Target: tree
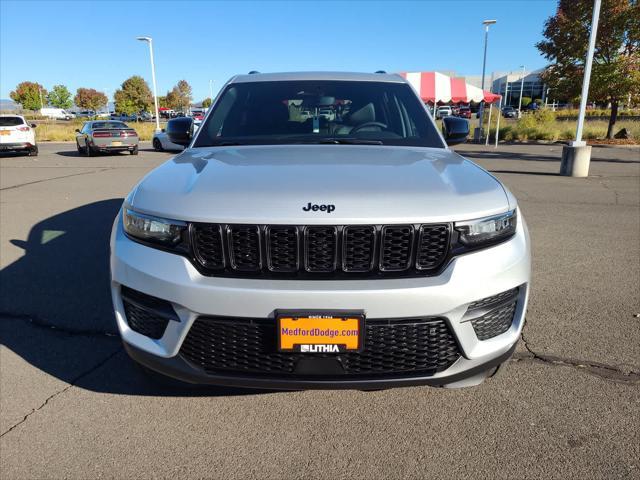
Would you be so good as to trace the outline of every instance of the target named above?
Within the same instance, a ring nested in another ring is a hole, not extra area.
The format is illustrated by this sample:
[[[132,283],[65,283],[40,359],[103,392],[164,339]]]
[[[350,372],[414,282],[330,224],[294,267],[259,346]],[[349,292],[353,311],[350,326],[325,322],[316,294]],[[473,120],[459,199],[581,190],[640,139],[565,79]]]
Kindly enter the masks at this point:
[[[186,80],[180,80],[166,96],[168,107],[174,109],[178,109],[184,111],[188,109],[192,99],[192,88]]]
[[[165,97],[165,100],[167,108],[174,109],[174,110],[179,108],[180,104],[179,94],[178,93],[175,87],[170,91],[168,91]]]
[[[611,111],[607,133],[607,138],[612,138],[620,101],[626,100],[630,94],[637,101],[640,97],[640,0],[603,0],[597,33],[596,44],[590,82],[589,100],[611,103]],[[550,63],[541,78],[558,94],[572,99],[580,95],[593,9],[593,0],[560,0],[555,14],[546,21],[543,34],[545,39],[535,45]]]
[[[204,99],[201,104],[203,108],[208,108],[210,107],[212,103],[212,99],[208,97]]]
[[[147,84],[143,78],[139,76],[132,76],[123,82],[120,89],[116,90],[114,94],[115,108],[118,113],[123,113],[129,115],[135,114],[149,110],[153,102],[152,94]]]
[[[15,91],[10,92],[10,98],[20,105],[23,109],[30,110],[37,110],[46,105],[45,104],[47,93],[43,86],[38,83],[27,81],[17,84]]]
[[[51,92],[48,93],[47,98],[48,103],[52,106],[58,108],[67,109],[71,108],[73,104],[71,92],[63,85],[54,85]]]
[[[532,101],[531,97],[522,96],[522,107],[526,107],[530,105]]]
[[[90,88],[78,88],[73,102],[80,108],[96,112],[103,106],[107,105],[108,101],[107,96],[103,93]]]

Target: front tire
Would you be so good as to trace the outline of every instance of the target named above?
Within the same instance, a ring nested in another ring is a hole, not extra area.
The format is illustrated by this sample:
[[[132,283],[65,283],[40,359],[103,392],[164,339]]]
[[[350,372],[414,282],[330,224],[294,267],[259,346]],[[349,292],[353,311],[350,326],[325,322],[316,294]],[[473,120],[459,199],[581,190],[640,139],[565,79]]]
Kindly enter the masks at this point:
[[[84,152],[87,157],[91,157],[95,154],[88,143],[86,143],[85,146],[85,150]]]
[[[135,146],[131,151],[130,149],[130,154],[133,155],[138,155],[138,146]]]
[[[163,149],[162,144],[158,138],[154,138],[153,141],[153,148],[157,151],[162,151]]]

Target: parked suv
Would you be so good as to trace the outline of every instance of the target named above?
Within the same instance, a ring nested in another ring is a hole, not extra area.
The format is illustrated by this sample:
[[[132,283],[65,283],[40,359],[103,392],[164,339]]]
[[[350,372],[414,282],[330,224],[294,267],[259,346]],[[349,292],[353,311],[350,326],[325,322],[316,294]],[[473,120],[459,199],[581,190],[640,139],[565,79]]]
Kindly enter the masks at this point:
[[[442,136],[411,86],[401,76],[382,74],[318,73],[242,74],[228,81],[195,136],[191,117],[174,119],[166,126],[170,141],[188,148],[145,176],[128,195],[114,223],[111,238],[111,289],[118,328],[130,356],[147,368],[187,382],[281,389],[332,388],[376,389],[404,385],[470,386],[480,383],[512,355],[523,325],[530,283],[530,249],[527,228],[513,194],[492,175],[446,146],[464,141],[470,130],[466,119],[445,117]],[[329,117],[319,113],[328,108],[335,114]]]

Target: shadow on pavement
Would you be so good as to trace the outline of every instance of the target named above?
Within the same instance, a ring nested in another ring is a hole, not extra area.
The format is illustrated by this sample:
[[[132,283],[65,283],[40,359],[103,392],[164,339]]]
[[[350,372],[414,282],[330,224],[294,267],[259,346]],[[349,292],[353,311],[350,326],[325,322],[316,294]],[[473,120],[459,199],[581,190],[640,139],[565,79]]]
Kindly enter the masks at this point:
[[[561,158],[561,153],[554,155],[541,155],[538,153],[529,153],[515,152],[512,150],[503,151],[499,150],[490,151],[474,150],[461,150],[457,152],[470,158],[491,160],[493,159],[516,160],[543,162],[560,162]],[[640,163],[640,161],[627,159],[603,158],[597,158],[592,155],[591,162],[600,163]]]
[[[549,172],[537,172],[527,171],[505,170],[488,170],[492,173],[512,174],[525,175],[551,176],[560,176],[560,174],[559,173]]]
[[[111,304],[109,285],[109,238],[112,225],[123,201],[121,197],[89,204],[55,215],[33,226],[26,240],[12,239],[10,243],[23,249],[24,255],[0,271],[0,340],[4,346],[38,369],[67,383],[98,392],[137,395],[231,395],[264,393],[260,391],[206,387],[193,388],[170,381],[160,384],[141,372],[128,357],[120,343]]]

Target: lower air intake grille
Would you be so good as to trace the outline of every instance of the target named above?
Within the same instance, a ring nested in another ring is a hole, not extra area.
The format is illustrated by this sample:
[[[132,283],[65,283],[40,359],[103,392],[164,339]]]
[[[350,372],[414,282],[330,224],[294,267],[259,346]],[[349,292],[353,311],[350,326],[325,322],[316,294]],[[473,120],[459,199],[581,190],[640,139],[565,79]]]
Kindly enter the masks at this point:
[[[180,321],[169,302],[142,293],[123,286],[121,288],[123,304],[128,325],[133,331],[154,339],[158,339],[162,337],[170,320]]]
[[[470,321],[479,340],[487,340],[497,336],[506,332],[511,328],[517,307],[520,287],[500,293],[472,303],[468,308],[463,321]]]
[[[277,351],[276,327],[274,320],[229,319],[214,317],[201,317],[194,322],[179,352],[186,360],[212,374],[250,375],[255,374],[301,378],[296,372],[296,367],[300,359],[331,358],[339,362],[341,373],[331,372],[332,377],[368,377],[402,375],[430,376],[451,366],[460,356],[457,344],[445,320],[441,318],[398,320],[370,320],[366,322],[365,332],[364,351],[359,353],[306,355],[295,353],[281,353]],[[319,372],[314,377],[323,375]]]

